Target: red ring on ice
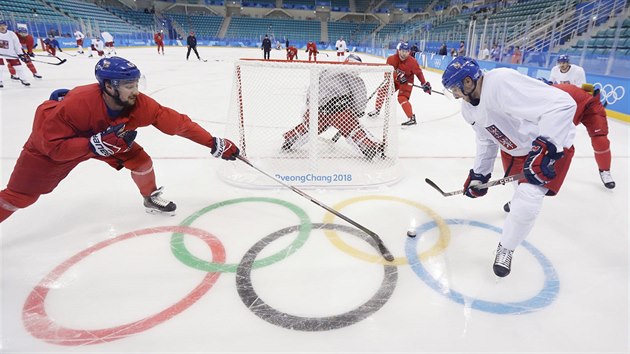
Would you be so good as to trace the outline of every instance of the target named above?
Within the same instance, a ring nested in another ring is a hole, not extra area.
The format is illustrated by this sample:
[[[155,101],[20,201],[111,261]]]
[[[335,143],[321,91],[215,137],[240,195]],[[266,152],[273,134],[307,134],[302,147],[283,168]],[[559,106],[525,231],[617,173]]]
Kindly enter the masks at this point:
[[[209,245],[212,251],[213,263],[225,263],[225,250],[221,242],[214,235],[202,230],[185,226],[163,226],[130,232],[102,242],[90,247],[70,258],[58,266],[40,281],[30,294],[24,304],[22,317],[25,327],[34,337],[53,344],[71,346],[99,344],[124,338],[130,335],[147,330],[181,313],[193,304],[215,284],[221,273],[217,272],[209,272],[197,286],[182,299],[173,305],[156,314],[137,321],[110,328],[85,330],[68,328],[59,325],[49,318],[45,309],[45,300],[50,289],[48,285],[56,281],[71,267],[91,254],[117,242],[145,235],[164,232],[173,232],[189,234],[198,237]]]

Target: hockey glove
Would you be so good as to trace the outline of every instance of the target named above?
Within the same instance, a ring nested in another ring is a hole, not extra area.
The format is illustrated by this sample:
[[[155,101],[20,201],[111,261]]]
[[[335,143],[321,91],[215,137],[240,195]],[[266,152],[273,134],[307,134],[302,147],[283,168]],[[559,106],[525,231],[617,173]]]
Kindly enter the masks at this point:
[[[228,139],[212,137],[213,145],[211,149],[211,153],[214,157],[221,158],[225,160],[235,160],[238,155],[239,155],[240,151],[233,142]]]
[[[397,79],[400,84],[404,84],[407,83],[407,78],[405,77],[405,73],[402,71],[397,70]]]
[[[422,90],[426,93],[430,95],[432,94],[432,88],[430,82],[426,81],[425,84],[422,85]]]
[[[468,177],[464,184],[464,194],[469,197],[472,198],[482,197],[487,193],[488,189],[486,188],[479,189],[474,186],[484,183],[486,183],[490,180],[491,174],[484,175],[475,173],[473,169],[470,169]]]
[[[532,148],[528,155],[523,168],[525,176],[529,183],[536,185],[543,185],[551,181],[556,175],[554,164],[558,160],[564,155],[563,152],[557,152],[557,149],[555,145],[545,138],[539,136],[532,144]]]
[[[125,124],[117,124],[119,125],[109,127],[104,131],[94,135],[89,138],[90,146],[91,150],[96,154],[104,157],[113,155],[120,152],[125,152],[129,150],[133,144],[137,134],[137,131],[124,131]]]
[[[31,61],[30,57],[26,54],[18,54],[18,57],[22,62],[27,63]]]

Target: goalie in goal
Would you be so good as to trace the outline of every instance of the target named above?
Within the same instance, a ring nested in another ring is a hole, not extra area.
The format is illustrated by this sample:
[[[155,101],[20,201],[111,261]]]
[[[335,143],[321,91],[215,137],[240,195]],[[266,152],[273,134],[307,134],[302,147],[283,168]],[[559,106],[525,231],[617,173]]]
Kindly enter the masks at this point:
[[[370,160],[379,154],[384,158],[385,143],[377,141],[359,122],[359,118],[363,116],[368,101],[365,82],[358,76],[358,72],[348,71],[336,71],[332,69],[322,71],[319,78],[318,125],[317,135],[322,134],[331,126],[337,129],[350,145]],[[292,129],[283,134],[284,140],[282,149],[286,151],[298,148],[308,142],[309,134],[309,109],[307,108],[303,116],[302,122]],[[344,62],[361,62],[361,58],[355,54],[351,54]]]

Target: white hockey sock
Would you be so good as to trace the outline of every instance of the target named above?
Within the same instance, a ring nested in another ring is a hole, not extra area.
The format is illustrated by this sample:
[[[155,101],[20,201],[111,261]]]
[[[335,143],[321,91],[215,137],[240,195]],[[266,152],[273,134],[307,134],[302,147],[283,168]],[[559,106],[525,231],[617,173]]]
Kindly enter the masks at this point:
[[[501,242],[502,246],[508,249],[513,250],[528,236],[533,227],[542,206],[543,199],[547,191],[544,187],[534,185],[527,183],[521,183],[517,188],[515,193],[511,201],[510,211],[505,221],[501,238]]]

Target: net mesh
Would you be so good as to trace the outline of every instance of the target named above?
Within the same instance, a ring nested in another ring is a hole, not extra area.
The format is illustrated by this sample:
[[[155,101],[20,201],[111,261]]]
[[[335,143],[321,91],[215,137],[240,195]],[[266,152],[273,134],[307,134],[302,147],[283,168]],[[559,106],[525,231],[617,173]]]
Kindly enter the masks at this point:
[[[391,103],[393,92],[392,67],[378,64],[290,62],[280,61],[239,60],[235,63],[232,94],[225,136],[237,143],[243,155],[259,168],[288,184],[303,187],[323,187],[350,188],[394,183],[401,178],[401,172],[398,163],[397,136],[394,107]],[[229,183],[245,187],[278,187],[277,183],[243,163],[236,162],[221,170],[219,175]],[[377,108],[379,114],[371,116],[367,114]]]

